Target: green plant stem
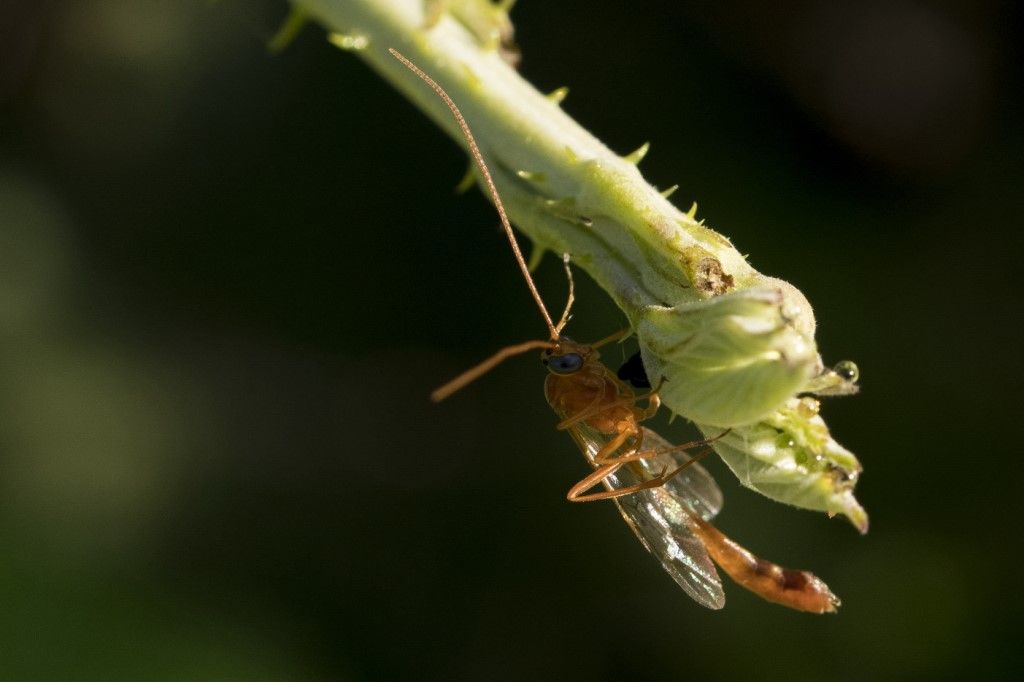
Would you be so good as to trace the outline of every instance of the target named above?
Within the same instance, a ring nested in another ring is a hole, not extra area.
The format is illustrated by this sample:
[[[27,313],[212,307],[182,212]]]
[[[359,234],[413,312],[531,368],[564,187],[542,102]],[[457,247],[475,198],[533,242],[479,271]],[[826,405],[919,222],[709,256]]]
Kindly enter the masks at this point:
[[[633,162],[617,155],[565,114],[554,100],[538,92],[501,58],[493,46],[484,45],[452,15],[442,13],[430,27],[423,0],[298,0],[313,19],[362,47],[352,51],[414,102],[459,144],[466,145],[445,107],[427,87],[390,56],[386,48],[395,47],[438,80],[462,109],[477,137],[516,225],[541,248],[572,253],[574,263],[586,270],[609,294],[635,324],[638,308],[698,300],[709,293],[694,285],[696,264],[702,256],[715,258],[741,288],[752,283],[757,274],[724,237],[705,227],[677,208],[644,180]]]
[[[646,145],[623,157],[613,152],[559,109],[564,89],[547,96],[538,92],[506,62],[510,25],[502,7],[483,0],[292,0],[300,12],[329,29],[332,42],[358,56],[417,105],[461,146],[467,145],[444,103],[414,74],[390,55],[387,48],[395,48],[438,81],[462,110],[481,148],[512,221],[541,249],[571,254],[573,264],[586,270],[624,312],[636,334],[648,376],[659,380],[661,402],[711,435],[730,427],[730,435],[714,445],[743,483],[777,500],[808,508],[847,515],[863,533],[868,518],[852,494],[861,467],[854,456],[833,441],[812,399],[796,400],[796,393],[852,393],[856,380],[823,368],[814,340],[815,321],[811,307],[801,293],[786,282],[757,273],[727,239],[680,210],[644,180],[636,166],[646,151]]]

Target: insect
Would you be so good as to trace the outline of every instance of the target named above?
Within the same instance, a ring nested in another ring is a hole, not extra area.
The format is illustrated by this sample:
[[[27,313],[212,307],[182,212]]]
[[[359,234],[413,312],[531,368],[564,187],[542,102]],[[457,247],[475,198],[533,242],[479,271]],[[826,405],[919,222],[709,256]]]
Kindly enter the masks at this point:
[[[510,357],[537,349],[546,368],[545,397],[560,419],[558,429],[568,431],[594,470],[569,489],[567,499],[576,503],[611,499],[643,545],[658,558],[666,572],[698,603],[714,610],[724,606],[725,596],[715,563],[741,585],[768,600],[799,610],[820,613],[835,611],[840,602],[820,579],[805,571],[787,569],[754,556],[709,523],[722,507],[723,495],[712,477],[697,461],[711,452],[709,445],[720,436],[674,446],[641,423],[655,414],[660,404],[656,388],[641,396],[601,362],[597,348],[626,336],[621,332],[590,345],[575,342],[562,335],[574,300],[572,277],[567,254],[563,259],[569,285],[568,299],[560,320],[554,323],[531,277],[494,182],[473,135],[458,107],[436,81],[391,47],[388,51],[435,91],[452,112],[492,198],[516,260],[549,331],[549,338],[508,346],[431,393],[434,402],[445,399]],[[648,382],[641,361],[631,359],[625,374],[641,386]],[[701,449],[693,458],[687,451]]]

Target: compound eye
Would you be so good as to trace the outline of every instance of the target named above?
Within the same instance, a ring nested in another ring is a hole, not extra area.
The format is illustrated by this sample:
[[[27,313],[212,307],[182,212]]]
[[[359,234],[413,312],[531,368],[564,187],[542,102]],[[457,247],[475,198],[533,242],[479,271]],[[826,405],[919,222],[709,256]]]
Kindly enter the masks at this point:
[[[583,365],[583,360],[582,356],[576,353],[569,353],[561,355],[552,356],[547,359],[546,364],[551,371],[557,374],[570,374],[579,370]]]

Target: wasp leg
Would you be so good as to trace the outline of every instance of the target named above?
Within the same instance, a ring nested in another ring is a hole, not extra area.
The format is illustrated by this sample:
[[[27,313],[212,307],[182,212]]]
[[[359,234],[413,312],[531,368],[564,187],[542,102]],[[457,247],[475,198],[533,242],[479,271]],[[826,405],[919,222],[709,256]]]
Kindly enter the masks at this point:
[[[659,478],[652,479],[623,488],[588,494],[583,494],[588,490],[601,483],[605,477],[614,473],[624,464],[620,462],[615,462],[600,467],[572,487],[565,496],[569,502],[586,502],[619,497],[635,493],[644,490],[664,486],[664,481]]]
[[[662,377],[654,388],[644,395],[636,396],[636,400],[647,400],[647,407],[642,411],[638,417],[638,421],[644,421],[654,416],[659,408],[661,403],[658,393],[665,381],[665,377]]]
[[[603,481],[605,477],[615,473],[627,461],[645,458],[657,453],[655,450],[629,453],[621,458],[613,458],[573,486],[566,495],[568,502],[586,502],[607,499],[613,499],[645,490],[664,486],[667,482],[687,468],[708,456],[713,450],[707,449],[697,454],[690,460],[684,463],[670,472],[664,469],[660,475],[649,480],[621,488],[588,494],[583,493]]]
[[[638,421],[644,421],[654,416],[660,407],[661,402],[659,397],[656,392],[653,391],[645,396],[641,396],[637,399],[647,398],[647,406],[638,417]]]
[[[599,450],[593,457],[593,462],[597,467],[615,463],[623,464],[655,456],[658,452],[654,450],[640,450],[642,443],[642,433],[629,430],[623,430]],[[625,454],[617,456],[611,456],[624,445],[626,440],[632,436],[636,439],[632,446]]]
[[[711,444],[730,432],[728,430],[714,437],[686,442],[681,444],[662,449],[659,453],[669,453],[679,451],[685,451],[706,446]],[[708,456],[706,454],[698,456],[701,458]]]
[[[707,448],[697,453],[690,459],[678,467],[674,469],[666,475],[664,470],[658,478],[664,484],[690,466],[699,462],[708,456],[714,451],[710,448]],[[688,449],[684,447],[672,448],[672,450],[679,449]],[[690,444],[683,444],[685,446]]]
[[[559,430],[564,430],[605,410],[620,406],[629,406],[635,404],[636,400],[646,399],[649,405],[640,412],[637,418],[638,421],[644,421],[654,416],[659,408],[661,403],[660,399],[655,390],[642,396],[634,397],[627,397],[608,403],[601,403],[599,398],[586,408],[575,414],[560,421],[555,428]]]
[[[565,430],[580,422],[585,420],[608,409],[621,406],[629,406],[633,404],[635,400],[634,398],[625,398],[607,403],[601,403],[600,397],[588,407],[571,416],[566,418],[559,422],[555,427],[559,430]]]

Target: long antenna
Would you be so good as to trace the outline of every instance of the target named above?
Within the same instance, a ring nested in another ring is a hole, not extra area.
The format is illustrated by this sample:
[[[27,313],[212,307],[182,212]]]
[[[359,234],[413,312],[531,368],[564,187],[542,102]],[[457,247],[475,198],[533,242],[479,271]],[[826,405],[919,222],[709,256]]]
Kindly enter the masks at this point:
[[[553,322],[533,281],[490,172],[485,162],[473,135],[459,108],[441,86],[422,70],[394,48],[388,48],[388,52],[428,85],[438,95],[451,111],[466,140],[473,158],[481,172],[492,198],[520,269],[549,330],[551,341],[557,341],[559,337],[559,330]]]

